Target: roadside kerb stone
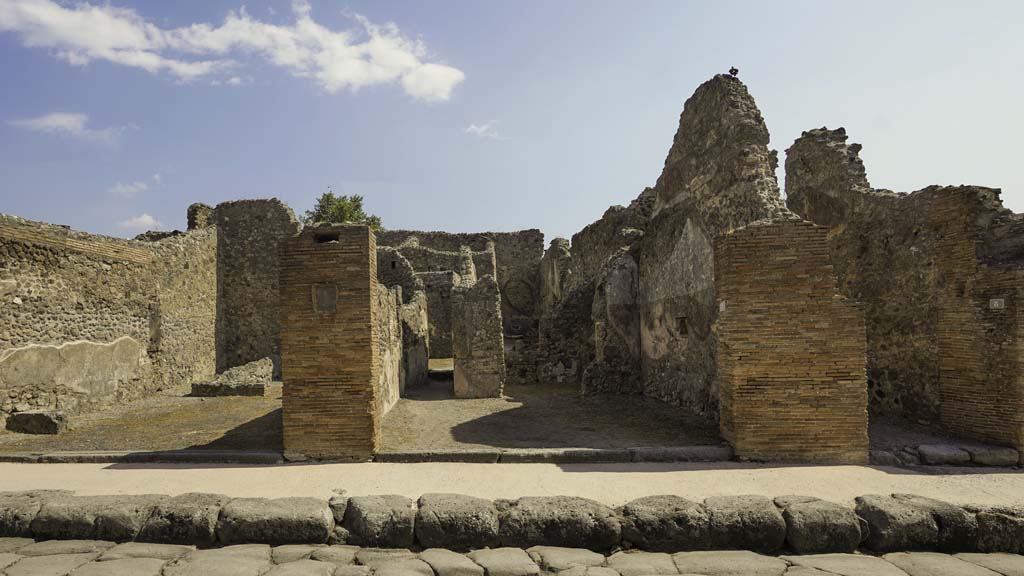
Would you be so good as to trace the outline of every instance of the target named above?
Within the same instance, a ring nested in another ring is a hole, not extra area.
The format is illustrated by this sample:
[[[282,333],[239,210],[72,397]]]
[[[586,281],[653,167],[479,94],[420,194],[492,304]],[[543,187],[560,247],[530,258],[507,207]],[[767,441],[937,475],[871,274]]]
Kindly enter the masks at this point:
[[[31,525],[45,501],[53,498],[70,496],[71,492],[61,491],[29,491],[25,492],[6,492],[0,493],[0,537],[26,537],[31,536]]]
[[[968,464],[971,462],[970,454],[965,450],[957,446],[942,444],[927,444],[917,446],[917,450],[922,462],[927,465],[945,465],[960,466]]]
[[[931,550],[938,544],[938,527],[930,511],[902,500],[884,495],[866,495],[856,498],[856,513],[869,524],[868,535],[865,543],[868,548],[878,553],[902,551]]]
[[[935,551],[951,553],[958,552],[972,552],[977,550],[978,526],[976,515],[958,506],[934,499],[908,494],[894,494],[893,498],[926,511],[932,515],[938,530]]]
[[[162,495],[140,495],[136,496],[67,496],[46,500],[31,524],[32,535],[40,539],[91,539],[118,542],[132,541],[136,539],[155,507],[169,498]]]
[[[674,495],[655,495],[636,499],[625,504],[621,510],[622,540],[644,550],[653,551],[674,552],[692,550],[705,550],[710,548],[710,539],[709,516],[703,505]]]
[[[484,576],[484,568],[463,555],[446,549],[436,548],[423,550],[418,557],[428,564],[438,576]]]
[[[512,449],[502,452],[499,459],[500,463],[544,463],[567,464],[602,463],[627,463],[631,461],[631,455],[629,449]]]
[[[216,541],[216,529],[221,510],[230,498],[222,494],[186,493],[162,501],[157,504],[138,537],[138,541],[169,544],[192,545],[202,547],[211,547]]]
[[[349,498],[344,517],[344,527],[349,533],[350,543],[366,546],[389,548],[409,548],[414,543],[414,532],[415,512],[412,499],[397,495],[376,495]]]
[[[490,500],[457,494],[425,494],[419,498],[415,521],[415,534],[417,542],[424,548],[442,548],[458,551],[464,551],[495,546],[498,540],[499,522],[497,509]]]
[[[838,504],[810,497],[787,496],[775,498],[774,502],[781,509],[786,525],[786,542],[793,551],[799,554],[817,554],[835,552],[852,552],[857,549],[861,540],[861,530],[858,518],[853,510]]]
[[[635,447],[629,449],[631,462],[718,462],[731,461],[735,454],[729,445],[699,445],[697,446],[662,447]]]
[[[288,544],[326,543],[334,526],[334,519],[327,502],[315,498],[290,497],[275,499],[253,498],[242,498],[231,500],[222,508],[217,526],[218,540],[225,545],[254,543],[275,545]]]
[[[1024,509],[1002,508],[990,508],[977,513],[976,518],[978,522],[978,551],[983,552],[1001,552],[1015,554],[1024,554]]]
[[[671,555],[663,552],[649,552],[634,550],[617,552],[609,557],[606,562],[608,567],[615,570],[623,576],[668,575],[678,574],[677,569]]]
[[[501,456],[501,450],[488,450],[444,451],[426,450],[424,451],[382,452],[375,454],[373,458],[374,462],[399,463],[451,462],[468,463],[498,463]]]
[[[619,544],[621,535],[621,524],[619,518],[611,508],[589,499],[566,496],[547,497],[525,497],[515,501],[502,501],[498,503],[500,515],[500,538],[502,545],[507,547],[524,548],[539,545],[589,549],[597,551],[607,550]]]
[[[786,537],[786,524],[781,513],[771,500],[763,496],[744,495],[742,496],[723,496],[707,498],[703,503],[709,517],[709,530],[711,549],[720,550],[749,550],[765,553],[776,551],[783,545]]]
[[[1020,455],[1018,451],[1012,448],[995,446],[967,446],[965,449],[969,452],[972,462],[979,465],[988,466],[1007,467],[1016,466],[1020,461]]]
[[[466,555],[484,569],[487,576],[532,576],[540,573],[540,568],[523,549],[512,547],[505,547],[501,548],[478,550]]]

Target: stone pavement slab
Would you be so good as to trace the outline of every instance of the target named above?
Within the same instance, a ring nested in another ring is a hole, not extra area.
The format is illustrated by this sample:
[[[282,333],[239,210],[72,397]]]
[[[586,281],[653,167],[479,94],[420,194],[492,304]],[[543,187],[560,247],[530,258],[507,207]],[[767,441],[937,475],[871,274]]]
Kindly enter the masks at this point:
[[[318,548],[309,555],[311,559],[332,563],[338,566],[355,564],[356,558],[356,554],[360,548],[356,546],[346,545],[332,545]]]
[[[392,562],[385,562],[374,565],[373,570],[375,576],[434,576],[434,573],[430,565],[419,559],[406,559]]]
[[[438,576],[484,576],[484,569],[480,566],[462,554],[439,548],[431,548],[420,553],[420,559],[428,563]]]
[[[369,566],[373,568],[379,565],[406,560],[415,559],[418,557],[416,553],[404,548],[361,548],[356,551],[355,555],[355,559],[358,564]]]
[[[719,551],[695,552],[686,552],[674,554],[673,559],[680,574],[702,574],[708,576],[780,576],[786,571],[788,564],[784,561],[774,557],[764,556],[748,551],[736,551],[723,550]]]
[[[977,553],[963,553],[954,555],[956,558],[987,568],[1005,576],[1024,576],[1024,556],[1004,553],[989,553],[985,554]]]
[[[333,576],[337,568],[334,564],[308,559],[301,559],[296,561],[275,566],[269,571],[265,573],[265,576]]]
[[[259,576],[271,567],[271,550],[268,545],[252,544],[230,546],[220,549],[193,551],[165,566],[163,572],[163,576]]]
[[[795,556],[781,556],[782,559],[795,565],[812,568],[840,576],[907,576],[906,572],[883,560],[876,557],[854,554],[823,554],[819,555]]]
[[[558,572],[558,576],[620,576],[616,570],[607,567],[595,566],[576,566],[564,571]]]
[[[911,576],[1000,576],[997,572],[965,561],[949,555],[931,552],[898,552],[884,555],[883,559],[901,569]]]
[[[293,544],[277,546],[272,549],[272,559],[275,564],[283,564],[304,559],[309,559],[314,551],[327,546],[323,544]],[[351,562],[345,562],[346,565]]]
[[[99,561],[108,561],[135,558],[153,558],[168,561],[176,559],[191,551],[192,547],[180,545],[156,544],[131,542],[117,545],[105,551],[100,557]]]
[[[623,551],[611,555],[607,560],[607,565],[618,572],[623,576],[643,576],[677,574],[677,569],[671,555],[665,553],[638,551]]]
[[[337,567],[335,571],[335,576],[370,576],[373,570],[369,566],[355,565],[343,565]]]
[[[0,553],[13,553],[26,546],[34,543],[34,540],[29,538],[11,537],[6,537],[4,538],[0,538]]]
[[[505,548],[478,550],[466,555],[485,569],[487,576],[530,576],[539,574],[540,568],[529,556],[525,551],[519,548]]]
[[[0,553],[0,571],[25,557],[16,554],[10,553]]]
[[[92,562],[82,565],[71,572],[69,576],[160,576],[162,568],[167,561],[161,559],[147,558],[128,558],[101,562]]]
[[[5,569],[5,576],[66,576],[74,569],[95,559],[99,553],[85,553],[81,554],[66,554],[46,556],[26,557]]]
[[[41,556],[65,554],[72,554],[102,552],[114,546],[114,542],[101,541],[97,540],[46,540],[23,547],[18,550],[19,554],[25,556]]]
[[[601,566],[605,561],[604,555],[585,549],[548,546],[533,546],[526,551],[533,561],[546,571],[551,572],[560,572],[578,566]]]

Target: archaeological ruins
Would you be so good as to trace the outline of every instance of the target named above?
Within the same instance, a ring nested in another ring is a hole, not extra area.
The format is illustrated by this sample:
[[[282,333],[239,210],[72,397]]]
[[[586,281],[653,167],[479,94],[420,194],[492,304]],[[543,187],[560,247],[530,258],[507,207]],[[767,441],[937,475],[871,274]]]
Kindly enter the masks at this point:
[[[626,206],[614,206],[569,239],[545,240],[540,230],[462,234],[435,231],[381,230],[342,222],[301,226],[291,208],[276,199],[249,199],[189,207],[187,232],[151,232],[126,241],[0,214],[0,427],[22,432],[61,432],[66,419],[157,394],[262,395],[270,382],[282,381],[281,418],[282,451],[286,460],[369,460],[381,451],[382,425],[406,396],[439,375],[432,365],[451,359],[449,397],[462,403],[500,398],[510,390],[572,388],[580,401],[618,403],[622,397],[644,398],[690,418],[711,422],[737,460],[854,463],[906,455],[873,453],[868,417],[900,420],[1003,450],[1003,464],[1017,462],[1024,447],[1024,221],[1002,206],[997,189],[974,186],[932,186],[906,194],[871,187],[859,151],[843,129],[809,129],[784,152],[785,196],[775,176],[780,159],[753,98],[738,78],[722,74],[705,81],[686,102],[660,177]],[[984,457],[965,453],[966,460],[982,465]]]

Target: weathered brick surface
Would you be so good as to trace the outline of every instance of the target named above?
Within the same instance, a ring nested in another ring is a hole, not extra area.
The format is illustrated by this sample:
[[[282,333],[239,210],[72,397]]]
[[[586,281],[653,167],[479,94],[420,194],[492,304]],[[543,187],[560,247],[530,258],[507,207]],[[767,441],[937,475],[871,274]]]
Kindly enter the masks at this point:
[[[281,255],[281,344],[284,387],[283,396],[283,439],[286,454],[328,459],[368,459],[377,447],[380,435],[380,417],[376,386],[380,368],[379,359],[377,311],[376,243],[373,232],[364,225],[333,225],[309,228],[283,243]]]
[[[722,433],[741,458],[819,461],[866,462],[868,449],[864,319],[859,307],[840,296],[830,261],[825,229],[800,220],[754,224],[738,230],[715,242],[715,282],[719,304],[717,357]]]

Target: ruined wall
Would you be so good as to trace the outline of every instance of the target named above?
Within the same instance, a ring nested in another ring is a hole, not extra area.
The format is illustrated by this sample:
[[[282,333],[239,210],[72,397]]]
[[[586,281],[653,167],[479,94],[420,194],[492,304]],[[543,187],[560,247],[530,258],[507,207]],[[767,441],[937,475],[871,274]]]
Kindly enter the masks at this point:
[[[363,225],[321,225],[306,229],[282,243],[280,259],[281,351],[283,382],[283,443],[286,457],[364,460],[370,457],[378,446],[380,435],[379,373],[380,369],[379,318],[375,238],[372,230]]]
[[[585,394],[600,392],[627,394],[639,394],[642,390],[640,379],[640,333],[638,307],[639,273],[635,255],[629,248],[623,248],[607,260],[596,278],[591,313],[593,333],[594,359],[586,368],[581,381],[581,391]]]
[[[497,282],[488,274],[472,284],[461,283],[452,291],[452,341],[454,364],[454,395],[460,398],[478,398],[501,397],[505,379],[504,345],[501,317],[501,298]]]
[[[399,312],[402,330],[402,336],[404,388],[412,386],[421,386],[427,384],[429,353],[429,339],[428,302],[426,293],[421,290],[416,292],[401,307]]]
[[[397,287],[390,289],[378,283],[376,289],[378,342],[380,367],[378,372],[377,391],[378,412],[382,417],[394,406],[405,391],[405,374],[404,374],[402,325],[400,317],[401,303],[401,288]]]
[[[401,286],[403,298],[407,301],[416,291],[424,289],[423,281],[416,277],[415,271],[411,264],[397,248],[386,246],[378,246],[377,250],[378,270],[378,282],[386,287]]]
[[[776,154],[768,149],[769,135],[759,110],[743,83],[733,77],[719,74],[701,85],[685,103],[675,138],[655,188],[655,205],[640,246],[640,293],[641,363],[644,393],[677,404],[694,413],[712,415],[717,411],[717,394],[715,390],[715,338],[711,328],[715,319],[713,241],[718,236],[757,220],[786,217],[788,212],[782,204],[775,176]]]
[[[429,350],[430,358],[452,358],[452,309],[451,296],[453,287],[459,283],[459,278],[453,271],[443,272],[420,272],[415,275],[422,282],[427,301],[429,328]]]
[[[594,294],[594,280],[578,286],[565,294],[561,302],[552,312],[541,317],[539,321],[538,340],[535,356],[536,360],[537,382],[542,385],[567,385],[580,386],[584,371],[595,358],[594,333],[594,323],[592,319]]]
[[[206,229],[153,242],[139,242],[86,234],[57,226],[0,214],[0,421],[12,412],[44,407],[78,413],[161,389],[186,389],[193,381],[212,376],[214,367],[215,263],[216,229]]]
[[[204,203],[192,203],[187,210],[187,229],[190,231],[214,225],[214,208]]]
[[[217,372],[269,356],[274,362],[276,375],[280,373],[279,342],[280,338],[278,284],[279,280],[278,250],[281,242],[299,231],[300,226],[291,209],[277,199],[227,201],[219,204],[214,211],[214,221],[218,229],[217,302]]]
[[[716,356],[722,433],[739,458],[859,463],[866,462],[868,449],[867,416],[866,353],[864,318],[857,305],[841,297],[831,264],[825,228],[796,219],[752,224],[715,240],[715,284],[719,306]]]

